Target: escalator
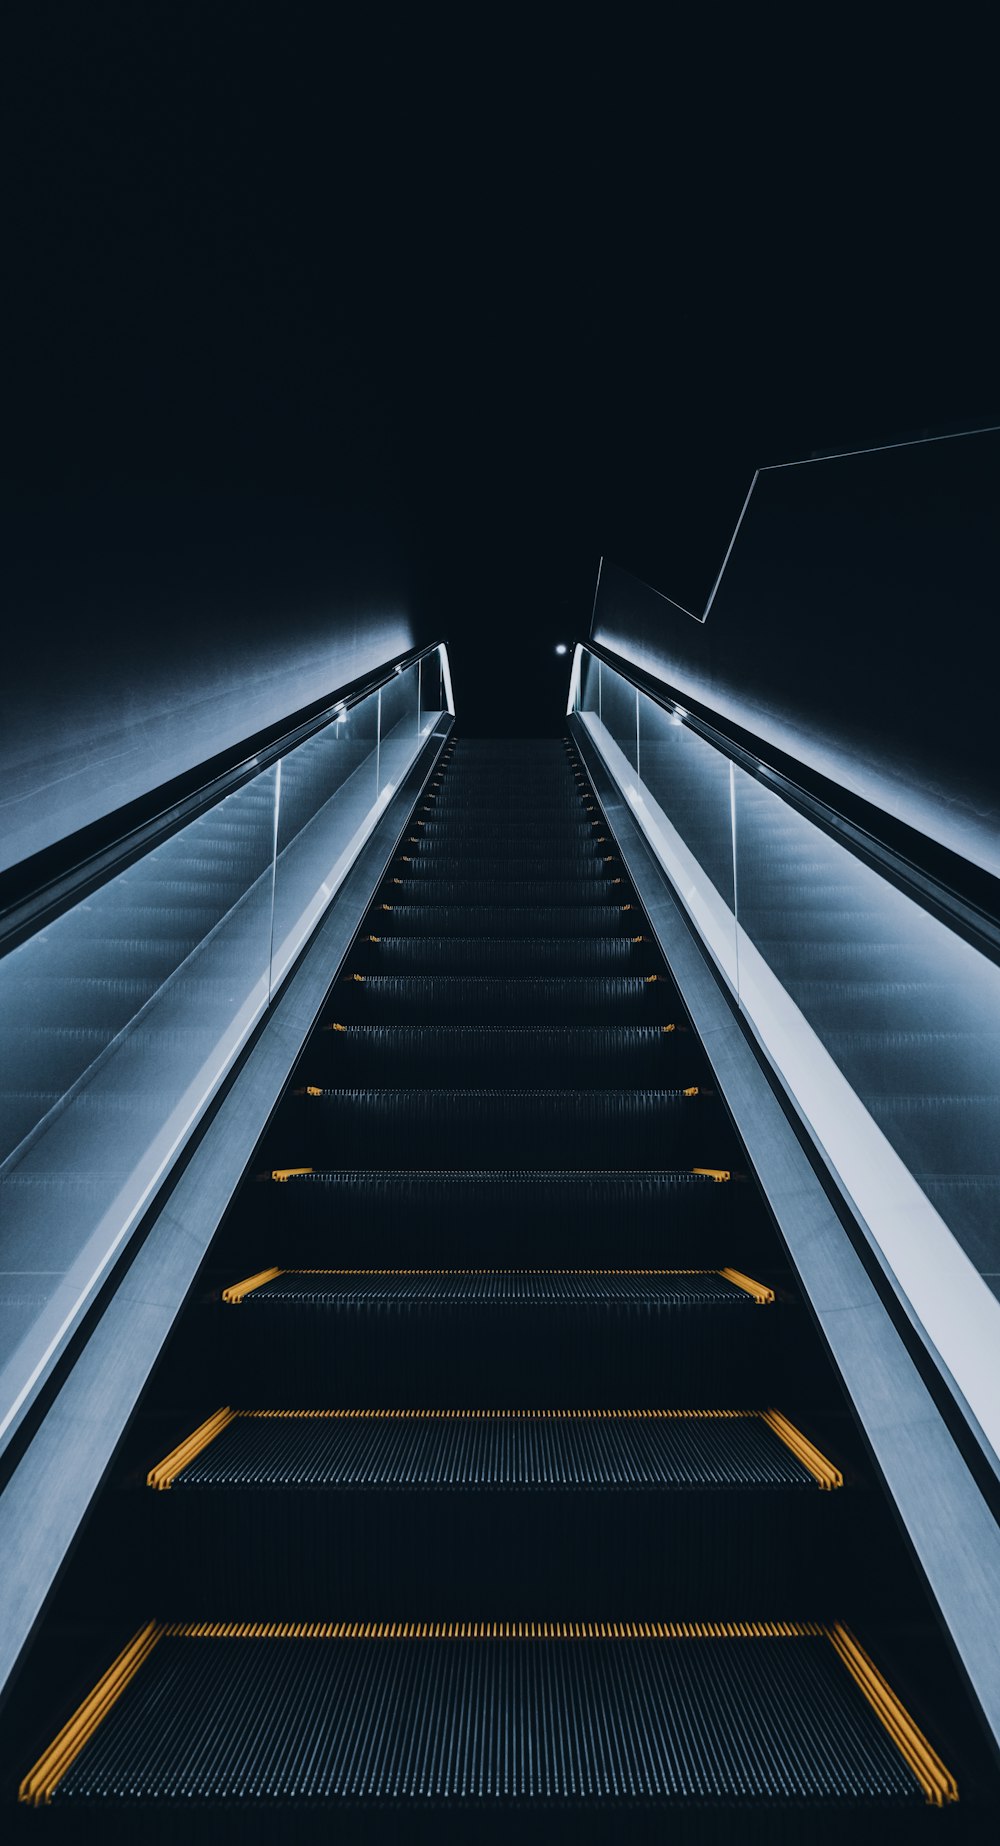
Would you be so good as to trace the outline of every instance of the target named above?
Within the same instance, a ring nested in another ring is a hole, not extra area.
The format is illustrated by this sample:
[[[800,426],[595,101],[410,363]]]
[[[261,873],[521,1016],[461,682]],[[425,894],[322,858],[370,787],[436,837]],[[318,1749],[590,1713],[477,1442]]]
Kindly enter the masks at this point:
[[[874,1839],[974,1835],[976,1775],[967,1703],[698,1042],[571,744],[452,742],[415,814],[220,1235],[34,1651],[18,1734],[22,1831],[75,1839],[189,1833],[195,1838],[648,1839]]]

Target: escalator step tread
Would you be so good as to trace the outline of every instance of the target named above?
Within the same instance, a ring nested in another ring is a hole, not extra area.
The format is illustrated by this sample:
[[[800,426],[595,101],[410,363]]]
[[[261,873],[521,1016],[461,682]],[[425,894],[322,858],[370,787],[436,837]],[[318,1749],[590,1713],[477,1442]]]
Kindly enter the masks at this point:
[[[444,1023],[456,1015],[473,1024],[525,1023],[529,1022],[627,1024],[637,1011],[646,1015],[647,1022],[667,1023],[674,1017],[678,1003],[672,983],[662,976],[600,975],[563,976],[426,974],[422,975],[363,975],[353,980],[354,968],[337,987],[334,1004],[345,1018],[365,1014],[375,1023]]]
[[[407,876],[410,866],[397,864],[383,888],[383,897],[409,905],[432,906],[555,906],[576,909],[605,904],[612,915],[630,898],[630,889],[624,877],[609,878],[603,882],[588,880],[584,889],[579,882],[561,876],[511,879],[498,877],[494,861],[487,876],[439,876],[432,881],[425,878]]]
[[[718,1271],[612,1271],[452,1270],[430,1271],[284,1271],[242,1296],[240,1305],[293,1308],[305,1304],[338,1307],[366,1304],[399,1307],[417,1303],[541,1305],[609,1304],[754,1306],[752,1295]]]
[[[661,1207],[669,1193],[715,1202],[722,1190],[713,1176],[690,1170],[670,1168],[659,1170],[642,1168],[621,1170],[564,1168],[536,1169],[486,1168],[407,1168],[399,1169],[304,1169],[289,1179],[296,1192],[309,1193],[326,1190],[338,1193],[355,1192],[358,1197],[388,1193],[400,1196],[432,1189],[451,1191],[466,1196],[472,1209],[486,1197],[493,1197],[501,1185],[509,1194],[520,1187],[534,1195],[547,1187],[564,1193],[575,1202],[586,1198],[605,1201],[609,1207],[621,1204],[626,1198],[647,1200],[656,1207]],[[503,1208],[510,1209],[509,1195]]]
[[[256,1802],[355,1801],[383,1806],[395,1801],[545,1802],[673,1801],[851,1801],[920,1804],[924,1789],[831,1642],[831,1632],[814,1624],[721,1624],[715,1634],[638,1632],[639,1625],[561,1624],[551,1634],[516,1634],[518,1623],[466,1624],[468,1634],[416,1624],[321,1624],[314,1634],[235,1624],[154,1627],[150,1652],[54,1787],[53,1805],[165,1801],[190,1804],[251,1798]]]
[[[377,907],[370,915],[371,927],[388,935],[447,937],[477,936],[485,931],[496,936],[533,937],[576,937],[626,935],[638,933],[637,913],[629,906],[608,904],[569,906],[524,905],[520,906],[393,904],[387,902]]]
[[[648,938],[625,935],[520,938],[494,934],[474,936],[391,936],[362,940],[353,953],[353,962],[372,971],[413,973],[432,970],[451,974],[501,971],[537,973],[549,967],[555,972],[610,972],[620,969],[655,972],[663,965],[657,949]]]
[[[383,1412],[377,1415],[316,1415],[240,1412],[171,1480],[171,1490],[238,1488],[593,1488],[597,1489],[790,1488],[818,1489],[816,1479],[759,1414],[715,1415],[638,1413],[550,1415]]]
[[[549,879],[554,875],[579,884],[581,897],[585,896],[588,886],[603,882],[620,869],[620,861],[615,853],[604,855],[587,846],[573,851],[550,851],[530,856],[507,857],[494,853],[477,857],[464,853],[447,853],[428,844],[398,855],[394,865],[404,867],[407,876],[421,878],[488,878],[500,886],[524,881]]]
[[[322,1069],[347,1081],[371,1082],[387,1075],[398,1087],[410,1079],[429,1088],[440,1073],[440,1081],[484,1081],[494,1084],[508,1071],[520,1082],[529,1070],[537,1082],[606,1087],[613,1078],[623,1087],[662,1082],[668,1073],[696,1080],[702,1056],[693,1034],[675,1024],[645,1027],[447,1026],[380,1026],[346,1025],[336,1022],[312,1042],[302,1060],[302,1074],[311,1079]]]

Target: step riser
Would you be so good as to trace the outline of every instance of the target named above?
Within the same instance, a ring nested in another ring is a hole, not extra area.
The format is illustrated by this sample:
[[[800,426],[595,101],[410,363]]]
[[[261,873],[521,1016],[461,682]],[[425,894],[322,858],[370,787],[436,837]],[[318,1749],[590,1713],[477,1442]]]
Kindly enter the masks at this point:
[[[302,1080],[327,1086],[380,1085],[496,1086],[507,1082],[519,1088],[527,1068],[541,1086],[598,1088],[617,1083],[624,1088],[647,1085],[678,1087],[704,1080],[703,1052],[691,1032],[651,1033],[648,1042],[630,1041],[616,1048],[613,1031],[593,1037],[593,1043],[583,1045],[526,1030],[513,1044],[502,1032],[465,1033],[429,1030],[425,1033],[400,1031],[383,1044],[358,1031],[326,1032],[314,1039],[300,1065]]]
[[[425,877],[408,877],[409,866],[395,865],[381,891],[381,900],[395,903],[433,907],[457,905],[490,906],[556,906],[571,911],[606,904],[610,914],[617,914],[623,903],[636,901],[624,871],[617,880],[610,878],[602,884],[594,879],[584,882],[548,875],[522,879],[499,878],[494,863],[487,877],[439,877],[429,882]]]
[[[328,1167],[447,1167],[460,1147],[463,1160],[475,1166],[531,1170],[552,1167],[654,1167],[665,1165],[729,1168],[733,1163],[731,1133],[715,1098],[702,1096],[630,1106],[633,1093],[623,1092],[609,1104],[606,1091],[576,1091],[559,1101],[560,1093],[541,1090],[525,1098],[517,1091],[464,1092],[368,1091],[291,1099],[270,1136],[264,1157],[273,1168],[323,1163]]]
[[[376,1608],[392,1619],[419,1608],[422,1619],[605,1619],[636,1620],[668,1599],[674,1619],[694,1618],[709,1605],[715,1619],[760,1619],[764,1610],[808,1608],[834,1620],[847,1601],[854,1607],[870,1574],[851,1531],[850,1494],[813,1490],[645,1492],[386,1492],[193,1490],[175,1487],[164,1493],[147,1492],[146,1520],[150,1555],[155,1557],[158,1607],[190,1611],[190,1619],[364,1619]]]
[[[334,990],[329,1015],[345,1023],[429,1025],[453,1023],[506,1026],[539,1024],[586,1025],[668,1024],[676,1017],[679,1005],[671,983],[664,980],[649,984],[642,978],[621,977],[621,990],[616,993],[610,983],[584,979],[540,981],[522,989],[484,986],[479,989],[456,979],[450,986],[446,977],[368,977],[361,982],[344,981]]]
[[[579,902],[589,902],[588,888],[602,883],[621,872],[621,861],[614,852],[604,857],[600,852],[540,852],[536,855],[503,856],[499,863],[496,853],[477,858],[470,854],[437,852],[418,846],[400,854],[393,862],[392,871],[420,880],[472,879],[480,877],[502,884],[556,878],[578,884]]]
[[[636,943],[623,934],[620,938],[553,940],[512,940],[495,937],[471,938],[381,938],[376,943],[362,938],[351,951],[351,971],[372,974],[416,974],[426,972],[486,975],[508,973],[539,974],[546,970],[562,975],[623,973],[636,976],[659,972],[664,965],[654,942]]]
[[[581,1406],[722,1408],[779,1402],[803,1387],[797,1370],[806,1341],[800,1315],[794,1309],[740,1304],[666,1309],[575,1306],[556,1309],[429,1304],[335,1308],[246,1302],[222,1307],[222,1322],[213,1330],[227,1401],[308,1409],[323,1405],[452,1408],[457,1404],[528,1409],[555,1403]]]
[[[282,1266],[572,1268],[615,1266],[720,1268],[731,1264],[754,1274],[753,1263],[774,1263],[774,1242],[752,1206],[754,1197],[743,1185],[574,1176],[553,1180],[492,1174],[478,1181],[419,1174],[383,1179],[375,1175],[250,1185],[217,1248],[236,1265],[228,1282],[280,1261]]]
[[[630,937],[643,927],[634,911],[608,905],[545,907],[534,905],[511,907],[481,905],[453,906],[429,904],[393,904],[389,898],[384,901],[392,906],[386,910],[382,902],[375,905],[367,918],[367,928],[383,937],[404,936],[457,937],[484,934],[522,938],[611,936],[617,934]]]

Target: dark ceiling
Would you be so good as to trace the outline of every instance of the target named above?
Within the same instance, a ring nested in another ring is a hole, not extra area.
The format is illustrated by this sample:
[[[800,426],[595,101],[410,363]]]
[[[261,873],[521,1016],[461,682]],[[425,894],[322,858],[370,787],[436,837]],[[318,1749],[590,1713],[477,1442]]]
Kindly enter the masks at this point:
[[[10,490],[85,497],[119,487],[268,507],[280,553],[282,505],[312,505],[336,520],[387,518],[409,547],[420,631],[450,636],[462,711],[483,728],[553,726],[566,671],[552,649],[586,630],[598,558],[603,551],[683,602],[705,599],[755,464],[998,418],[998,392],[985,279],[990,254],[979,204],[974,104],[956,137],[940,111],[920,108],[895,50],[765,42],[762,28],[725,48],[604,27],[590,40],[474,15],[374,12],[348,29],[339,9],[103,5],[42,9],[13,64],[9,309],[5,478]]]

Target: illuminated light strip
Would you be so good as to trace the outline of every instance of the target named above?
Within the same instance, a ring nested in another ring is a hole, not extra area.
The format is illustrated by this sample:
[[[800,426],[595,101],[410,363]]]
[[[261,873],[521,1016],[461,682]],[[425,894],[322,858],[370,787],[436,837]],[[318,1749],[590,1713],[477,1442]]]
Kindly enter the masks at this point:
[[[20,1784],[18,1794],[19,1801],[36,1807],[50,1803],[56,1787],[147,1658],[164,1631],[160,1624],[150,1621],[137,1633],[88,1695]]]
[[[774,1290],[757,1282],[738,1270],[727,1267],[717,1271],[721,1276],[752,1296],[757,1303],[762,1305],[774,1303],[775,1298]]]
[[[249,1294],[284,1273],[280,1268],[269,1268],[257,1273],[242,1281],[223,1290],[222,1300],[227,1303],[239,1303]]]
[[[215,1413],[194,1431],[159,1463],[150,1470],[147,1476],[147,1485],[160,1491],[169,1489],[173,1481],[235,1418],[237,1413],[226,1406]]]
[[[940,1807],[959,1800],[957,1783],[882,1675],[849,1630],[840,1623],[835,1623],[827,1632],[828,1638],[918,1781],[929,1805]]]
[[[843,1475],[789,1420],[776,1410],[771,1409],[761,1414],[763,1420],[817,1481],[821,1489],[829,1491],[843,1487]]]

